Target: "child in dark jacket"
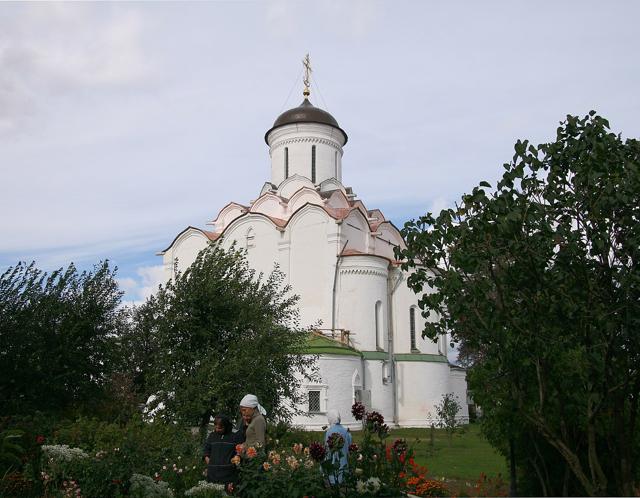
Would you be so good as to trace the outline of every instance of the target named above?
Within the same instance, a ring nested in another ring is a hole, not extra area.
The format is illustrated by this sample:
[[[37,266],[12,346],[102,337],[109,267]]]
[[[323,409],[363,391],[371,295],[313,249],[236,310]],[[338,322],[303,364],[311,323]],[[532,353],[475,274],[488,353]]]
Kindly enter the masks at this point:
[[[232,424],[229,418],[225,415],[219,414],[214,418],[214,431],[210,433],[204,445],[203,453],[204,459],[207,465],[207,481],[226,485],[236,482],[237,476],[236,466],[230,461],[236,454],[235,447],[243,441],[242,434],[232,432]]]

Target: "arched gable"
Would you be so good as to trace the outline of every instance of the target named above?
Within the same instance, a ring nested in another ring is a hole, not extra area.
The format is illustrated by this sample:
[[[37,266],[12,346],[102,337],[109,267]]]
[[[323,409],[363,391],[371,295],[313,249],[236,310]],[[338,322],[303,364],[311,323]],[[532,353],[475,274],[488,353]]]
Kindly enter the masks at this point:
[[[341,209],[346,209],[350,207],[349,201],[345,194],[342,190],[335,190],[327,200],[327,205],[332,208]]]
[[[268,192],[273,192],[277,191],[277,189],[276,185],[275,185],[270,182],[265,182],[260,192],[259,197],[263,195]]]
[[[193,237],[200,239],[204,241],[212,241],[217,239],[218,235],[212,232],[208,232],[192,226],[189,226],[179,233],[169,245],[167,248],[157,253],[162,256],[171,250],[175,250],[186,240]]]
[[[342,233],[344,238],[349,241],[347,248],[365,253],[368,253],[369,239],[371,234],[368,222],[365,214],[358,209],[352,209],[347,216],[343,219],[342,226]]]
[[[399,246],[403,248],[406,247],[404,240],[399,230],[395,226],[392,222],[388,221],[384,221],[378,225],[377,230],[377,237],[385,240],[391,243],[391,244]]]
[[[288,212],[293,213],[298,209],[306,204],[313,204],[321,206],[323,205],[323,200],[316,190],[308,187],[303,187],[297,191],[290,197],[287,208]]]
[[[319,184],[320,192],[327,192],[335,190],[338,190],[346,194],[345,188],[340,181],[339,181],[334,177],[325,180]]]
[[[317,214],[328,220],[334,220],[334,218],[321,206],[311,203],[307,203],[295,210],[289,218],[286,226],[287,230],[293,230],[298,225],[303,222],[306,215],[310,213]]]
[[[344,219],[344,223],[347,223],[359,229],[364,233],[370,233],[370,228],[367,216],[362,210],[358,209],[352,209],[349,213]]]
[[[285,215],[285,211],[280,197],[272,193],[269,192],[264,194],[251,205],[250,212],[254,213],[259,212],[277,218],[283,218]]]
[[[225,239],[225,240],[234,239],[234,236],[241,232],[241,228],[244,227],[245,231],[251,223],[265,224],[277,230],[282,230],[286,224],[286,221],[281,219],[275,218],[259,212],[246,212],[241,216],[233,220],[230,224],[225,227],[224,231],[219,235]]]
[[[247,212],[247,207],[234,202],[231,202],[224,207],[219,213],[215,220],[211,223],[216,226],[216,231],[221,232],[235,219]]]
[[[368,211],[366,207],[362,201],[360,200],[356,200],[355,202],[354,200],[352,205],[353,207],[361,209],[364,213],[368,213]]]
[[[288,199],[297,191],[304,187],[307,187],[315,190],[315,186],[311,180],[298,174],[294,174],[288,178],[283,181],[278,187],[277,194],[283,198]]]
[[[374,209],[370,211],[369,210],[368,214],[370,218],[377,218],[377,223],[380,223],[386,220],[385,216],[384,215],[380,209]]]
[[[247,260],[251,268],[257,271],[256,275],[261,274],[267,275],[273,271],[274,264],[278,262],[278,245],[282,238],[282,233],[277,220],[260,213],[246,213],[245,215],[235,220],[228,226],[223,235],[223,247],[227,248],[234,244],[239,249],[246,251]]]

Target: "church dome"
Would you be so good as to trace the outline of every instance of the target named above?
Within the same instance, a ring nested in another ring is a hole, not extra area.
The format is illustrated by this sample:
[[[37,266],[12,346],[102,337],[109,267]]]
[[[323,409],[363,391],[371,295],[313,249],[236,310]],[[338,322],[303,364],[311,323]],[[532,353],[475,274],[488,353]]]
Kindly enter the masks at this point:
[[[317,123],[331,126],[339,130],[344,135],[344,143],[346,143],[348,138],[346,133],[339,126],[335,118],[330,113],[312,105],[306,97],[303,102],[297,107],[288,110],[282,113],[275,121],[273,126],[265,133],[265,142],[268,142],[268,135],[275,129],[285,125],[299,123]]]

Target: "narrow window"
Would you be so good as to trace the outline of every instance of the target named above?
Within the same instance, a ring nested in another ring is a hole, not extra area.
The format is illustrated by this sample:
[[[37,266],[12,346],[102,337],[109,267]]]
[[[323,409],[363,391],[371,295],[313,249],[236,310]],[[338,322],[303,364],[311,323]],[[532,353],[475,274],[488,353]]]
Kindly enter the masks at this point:
[[[335,151],[334,154],[334,164],[335,174],[335,178],[338,179],[338,164],[337,155],[337,151]]]
[[[314,144],[312,147],[312,158],[311,175],[311,179],[314,184],[316,181],[316,147]]]
[[[410,321],[410,335],[411,349],[412,351],[417,349],[416,347],[415,326],[415,308],[411,307],[409,311],[410,311],[409,315]]]
[[[381,301],[377,301],[375,307],[375,323],[376,345],[377,350],[384,350],[383,338],[382,323],[382,316]]]
[[[317,390],[309,390],[308,393],[308,413],[319,413],[321,408],[320,403],[320,397],[321,391]]]
[[[287,179],[289,175],[289,160],[288,147],[285,147],[284,152],[285,179]]]

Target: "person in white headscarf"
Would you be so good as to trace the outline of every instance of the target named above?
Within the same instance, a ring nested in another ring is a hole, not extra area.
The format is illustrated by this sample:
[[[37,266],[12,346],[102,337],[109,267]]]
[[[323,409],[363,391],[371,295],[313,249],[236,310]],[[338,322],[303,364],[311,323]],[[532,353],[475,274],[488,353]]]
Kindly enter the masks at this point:
[[[327,418],[329,426],[325,433],[325,444],[328,448],[327,459],[331,460],[334,466],[334,471],[329,473],[327,477],[331,484],[340,483],[343,481],[345,473],[348,472],[348,456],[349,448],[352,443],[352,437],[349,431],[345,427],[341,425],[341,416],[338,410],[332,409],[327,411]],[[333,439],[339,436],[341,437],[342,445],[335,444],[339,439]],[[331,438],[334,442],[329,442]]]
[[[260,445],[264,448],[265,442],[266,426],[266,422],[264,417],[267,413],[265,409],[260,405],[257,397],[252,394],[246,394],[240,402],[240,410],[242,418],[242,425],[245,436],[245,445],[248,447]]]

